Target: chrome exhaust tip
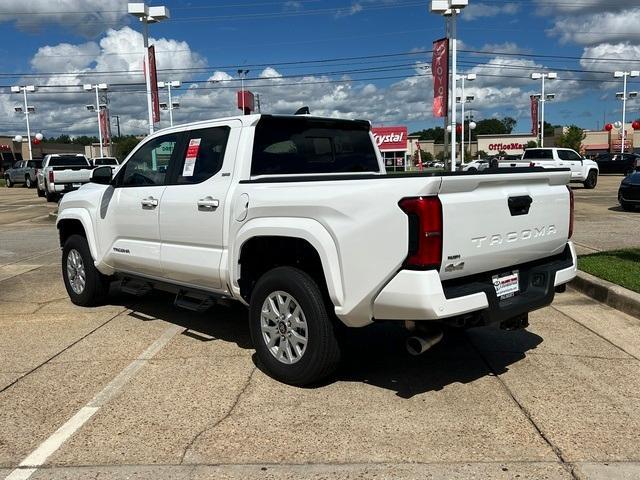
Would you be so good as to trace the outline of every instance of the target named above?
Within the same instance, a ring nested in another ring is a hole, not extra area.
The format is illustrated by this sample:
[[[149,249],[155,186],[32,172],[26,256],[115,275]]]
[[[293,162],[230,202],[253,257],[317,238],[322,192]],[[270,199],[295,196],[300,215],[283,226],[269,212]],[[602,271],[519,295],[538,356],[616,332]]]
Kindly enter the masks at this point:
[[[405,343],[406,348],[409,354],[413,356],[419,356],[429,350],[440,342],[443,337],[442,330],[433,334],[420,336],[415,335],[408,338]]]

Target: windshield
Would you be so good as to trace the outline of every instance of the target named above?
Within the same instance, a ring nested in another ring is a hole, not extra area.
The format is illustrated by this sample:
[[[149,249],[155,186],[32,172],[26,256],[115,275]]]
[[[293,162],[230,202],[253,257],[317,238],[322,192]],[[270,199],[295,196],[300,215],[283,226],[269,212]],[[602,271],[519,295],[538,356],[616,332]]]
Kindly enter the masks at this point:
[[[48,166],[54,167],[57,166],[89,166],[87,159],[83,156],[75,156],[68,155],[64,156],[57,156],[50,158]]]

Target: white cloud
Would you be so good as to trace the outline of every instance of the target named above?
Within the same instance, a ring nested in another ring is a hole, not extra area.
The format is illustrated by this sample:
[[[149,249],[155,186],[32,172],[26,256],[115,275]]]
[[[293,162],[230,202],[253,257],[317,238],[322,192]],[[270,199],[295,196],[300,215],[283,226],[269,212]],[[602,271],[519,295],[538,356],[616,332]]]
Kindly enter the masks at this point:
[[[354,2],[350,7],[346,8],[340,9],[336,12],[335,17],[337,18],[355,15],[363,10],[363,5],[359,2]]]
[[[38,30],[53,25],[61,25],[70,28],[74,31],[83,35],[95,37],[107,28],[121,24],[127,15],[127,0],[31,0],[27,1],[21,0],[3,0],[0,4],[0,22],[14,22],[22,30]]]
[[[596,45],[603,42],[612,43],[631,40],[640,43],[640,36],[636,27],[640,22],[640,6],[620,11],[604,11],[560,17],[554,22],[554,26],[549,30],[550,34],[559,37],[560,41],[566,43],[570,42],[582,45]]]
[[[515,3],[508,3],[499,6],[482,3],[470,3],[469,6],[465,8],[461,16],[463,20],[472,21],[484,17],[492,17],[502,15],[515,15],[519,10],[519,5]]]

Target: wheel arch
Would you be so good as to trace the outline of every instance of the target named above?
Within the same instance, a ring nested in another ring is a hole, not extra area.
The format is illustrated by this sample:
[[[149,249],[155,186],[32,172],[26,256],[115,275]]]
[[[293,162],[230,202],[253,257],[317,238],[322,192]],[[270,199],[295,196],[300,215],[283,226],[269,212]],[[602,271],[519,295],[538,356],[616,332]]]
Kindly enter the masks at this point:
[[[59,216],[56,225],[58,230],[61,249],[69,237],[75,234],[83,235],[87,240],[91,254],[95,262],[98,258],[98,251],[94,232],[91,227],[92,223],[88,212],[81,209],[65,209]]]
[[[264,273],[265,268],[273,268],[286,265],[301,268],[301,270],[310,269],[309,273],[319,281],[321,288],[325,289],[328,296],[334,306],[342,306],[344,299],[343,283],[341,273],[341,265],[335,241],[325,227],[313,219],[297,218],[265,218],[248,221],[237,234],[234,244],[230,273],[231,287],[235,295],[247,301],[252,287],[251,282],[258,279],[254,276]],[[266,249],[278,249],[266,256],[262,254]],[[258,258],[258,264],[252,267],[247,265]],[[248,268],[250,273],[241,278]],[[256,256],[256,252],[261,252],[260,256]]]

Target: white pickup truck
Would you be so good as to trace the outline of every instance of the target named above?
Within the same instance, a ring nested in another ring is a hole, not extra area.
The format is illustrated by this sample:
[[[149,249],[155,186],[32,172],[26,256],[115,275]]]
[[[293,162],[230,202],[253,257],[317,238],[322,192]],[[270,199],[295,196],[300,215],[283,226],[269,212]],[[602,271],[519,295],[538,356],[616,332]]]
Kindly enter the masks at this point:
[[[479,173],[387,175],[368,122],[301,116],[252,115],[202,122],[166,129],[149,136],[131,152],[113,179],[111,167],[96,167],[91,183],[61,199],[58,220],[64,282],[73,304],[91,306],[105,301],[111,279],[121,280],[121,290],[139,295],[156,288],[173,292],[178,306],[202,311],[218,300],[235,300],[248,306],[252,339],[260,362],[273,377],[296,386],[315,382],[330,374],[340,361],[340,345],[335,331],[340,324],[358,328],[380,321],[401,321],[413,332],[407,347],[416,355],[441,339],[441,324],[462,327],[489,325],[510,329],[526,327],[528,312],[548,305],[576,274],[576,255],[572,244],[573,210],[569,170],[495,169]]]
[[[597,184],[599,173],[599,169],[598,164],[594,161],[584,158],[572,149],[562,148],[532,148],[526,150],[520,160],[511,161],[507,160],[499,162],[499,168],[526,167],[538,167],[554,169],[559,168],[567,168],[571,170],[571,182],[582,183],[586,189],[594,189]]]
[[[66,193],[77,189],[82,185],[89,182],[91,177],[91,172],[93,168],[86,156],[79,154],[51,154],[45,156],[42,166],[37,175],[37,184],[38,196],[46,196],[48,202],[56,202],[60,194]]]

